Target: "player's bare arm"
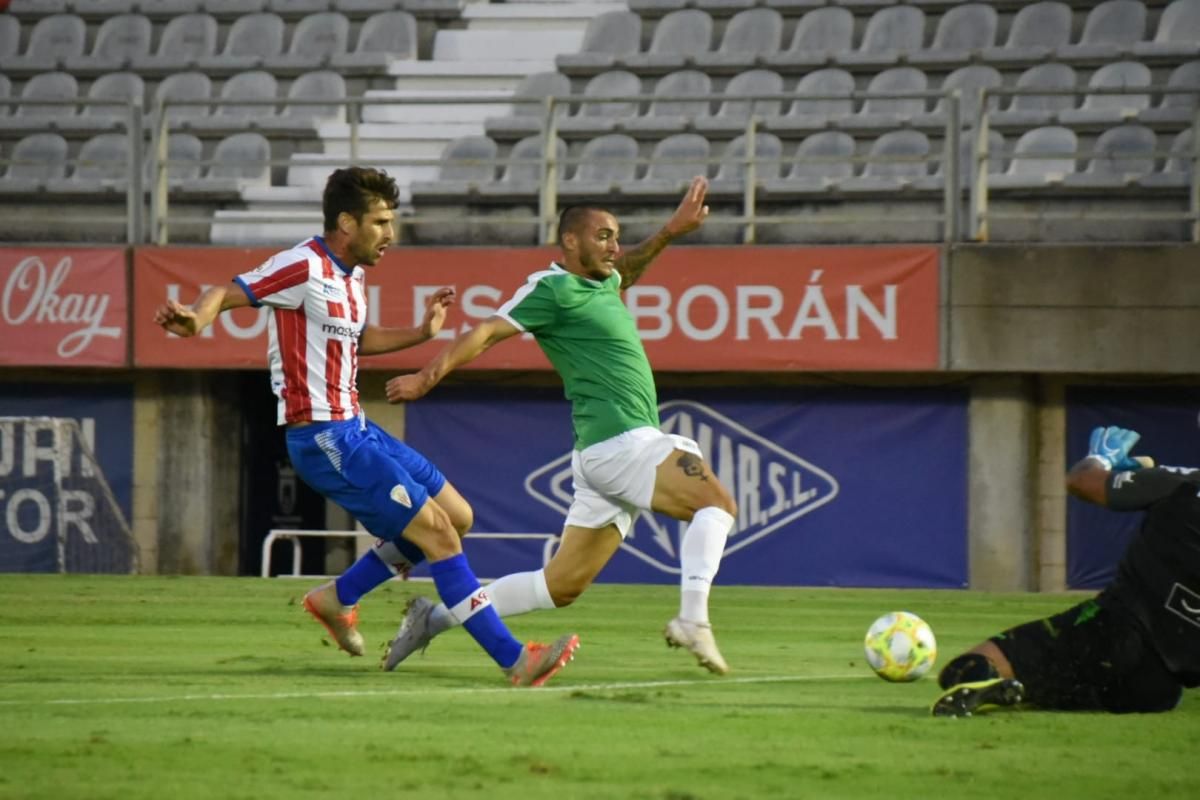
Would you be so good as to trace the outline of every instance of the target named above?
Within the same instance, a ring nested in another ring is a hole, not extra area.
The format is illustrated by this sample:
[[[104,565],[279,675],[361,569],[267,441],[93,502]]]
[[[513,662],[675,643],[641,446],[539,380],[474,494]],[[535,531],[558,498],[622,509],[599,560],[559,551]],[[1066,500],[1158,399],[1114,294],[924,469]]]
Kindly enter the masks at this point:
[[[675,211],[664,226],[651,237],[630,250],[623,252],[614,265],[622,277],[622,289],[633,285],[644,273],[654,259],[675,239],[699,228],[709,213],[709,208],[705,203],[708,186],[707,179],[698,175],[692,181],[684,197]]]
[[[424,316],[420,325],[409,328],[389,328],[368,324],[364,329],[360,337],[358,350],[360,355],[371,355],[392,352],[420,344],[433,338],[442,330],[449,307],[456,302],[455,289],[443,286],[428,298]]]
[[[1071,495],[1087,502],[1102,506],[1106,506],[1107,492],[1107,481],[1111,470],[1102,462],[1094,457],[1088,456],[1075,463],[1068,472],[1067,479],[1067,490]]]
[[[458,337],[419,372],[390,379],[386,385],[386,395],[389,403],[415,400],[425,395],[447,375],[454,370],[472,361],[495,344],[521,332],[517,327],[502,317],[493,316]]]
[[[251,299],[240,289],[231,290],[224,286],[214,286],[203,292],[190,307],[169,299],[155,310],[154,321],[168,331],[182,337],[194,336],[204,330],[222,312],[230,309],[251,306]]]

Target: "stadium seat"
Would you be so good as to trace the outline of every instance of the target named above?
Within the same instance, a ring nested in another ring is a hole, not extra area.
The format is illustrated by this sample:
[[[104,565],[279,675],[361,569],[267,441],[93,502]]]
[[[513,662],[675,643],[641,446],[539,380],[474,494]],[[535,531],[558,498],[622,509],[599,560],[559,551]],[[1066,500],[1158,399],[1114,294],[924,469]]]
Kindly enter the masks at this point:
[[[51,70],[64,65],[70,59],[83,55],[86,39],[86,25],[80,17],[69,14],[54,14],[40,18],[31,31],[24,56],[11,62],[6,70],[15,68],[24,71]]]
[[[694,133],[681,133],[664,138],[654,145],[644,179],[624,189],[627,193],[641,195],[678,195],[688,184],[692,178],[698,175],[707,175],[709,171],[710,143],[705,137]]]
[[[168,21],[162,31],[158,47],[154,55],[135,58],[131,67],[139,72],[188,70],[195,69],[198,61],[215,53],[219,25],[211,15],[199,13],[193,13],[175,17]]]
[[[1113,60],[1130,53],[1134,45],[1144,39],[1146,26],[1146,6],[1139,0],[1105,0],[1088,13],[1079,44],[1060,49],[1059,57],[1068,59]]]
[[[715,175],[710,186],[710,191],[715,194],[731,194],[742,195],[747,168],[747,137],[743,134],[730,141],[725,147],[720,157]],[[768,181],[778,179],[782,173],[782,142],[778,136],[768,133],[757,133],[755,137],[754,167],[756,175],[756,182]]]
[[[6,63],[18,56],[20,40],[21,24],[17,17],[7,14],[0,14],[0,60]]]
[[[406,11],[387,11],[374,14],[362,23],[353,52],[336,54],[332,58],[331,63],[335,69],[357,68],[369,68],[383,69],[393,60],[411,61],[418,59],[418,27],[416,18]]]
[[[418,242],[430,244],[461,244],[479,241],[495,240],[494,232],[484,224],[462,220],[464,203],[470,202],[482,186],[494,183],[497,172],[496,160],[498,151],[497,143],[487,136],[467,136],[450,141],[442,152],[437,180],[415,182],[411,185],[412,203],[424,216],[441,215],[452,217],[452,221],[412,222],[412,232]],[[533,231],[522,231],[531,240],[534,235]]]
[[[139,14],[120,14],[108,18],[101,24],[90,54],[86,56],[78,56],[66,59],[67,68],[75,72],[91,70],[111,71],[131,68],[136,59],[145,58],[150,53],[152,26],[149,19]]]
[[[103,133],[90,138],[81,145],[70,180],[77,183],[107,181],[127,181],[129,176],[129,144],[128,135],[124,133]]]
[[[558,119],[559,130],[564,133],[575,132],[605,133],[611,131],[625,120],[637,117],[639,104],[635,101],[581,103],[575,116]],[[636,96],[642,93],[641,79],[633,73],[622,70],[611,70],[594,75],[584,87],[583,96],[591,98]]]
[[[0,74],[0,116],[7,116],[11,114],[13,110],[13,106],[9,101],[12,97],[11,81],[6,75]]]
[[[559,185],[558,192],[565,197],[581,197],[598,196],[620,192],[635,181],[637,174],[638,143],[631,136],[616,133],[603,135],[585,143],[577,160],[577,165],[571,176]]]
[[[926,112],[926,99],[919,97],[876,97],[866,97],[854,123],[857,127],[890,129],[899,127]],[[868,84],[867,93],[896,94],[925,92],[928,88],[926,75],[923,71],[914,67],[903,66],[887,69],[874,75]]]
[[[300,75],[292,82],[287,94],[288,100],[344,100],[347,96],[347,87],[341,75],[332,70],[317,70]],[[325,105],[302,105],[288,102],[282,109],[282,116],[293,120],[316,121],[345,121],[346,106],[336,103]],[[285,123],[284,119],[275,122]]]
[[[970,186],[976,179],[975,145],[977,133],[973,130],[964,130],[959,141],[959,172],[960,186],[965,188]],[[1000,174],[1006,170],[1008,161],[1004,135],[995,130],[989,130],[987,146],[987,162],[989,174]],[[940,177],[943,173],[943,165],[940,160],[934,170],[933,174]]]
[[[203,57],[196,61],[201,70],[219,72],[233,72],[261,68],[268,58],[276,57],[282,52],[285,24],[278,15],[267,13],[251,13],[236,17],[228,33],[221,53]]]
[[[1077,99],[1071,94],[1036,94],[1036,89],[1063,90],[1074,90],[1077,86],[1076,70],[1067,65],[1059,63],[1046,63],[1029,68],[1018,77],[1015,87],[1018,93],[1013,95],[1008,109],[991,114],[993,124],[1027,129],[1049,124],[1057,119],[1057,113],[1075,108]]]
[[[782,108],[782,100],[764,100],[750,101],[742,98],[758,95],[779,95],[783,93],[783,78],[772,70],[756,69],[740,73],[731,78],[723,93],[728,98],[721,102],[714,116],[696,118],[693,123],[697,130],[703,133],[744,131],[751,113],[760,117],[779,116]]]
[[[86,96],[90,100],[104,100],[119,101],[122,105],[82,105],[80,122],[90,121],[93,125],[102,120],[110,122],[116,120],[123,123],[129,119],[128,103],[135,99],[144,107],[145,99],[145,90],[143,78],[132,72],[117,72],[104,75],[96,79],[90,86]]]
[[[187,133],[171,133],[168,137],[166,167],[168,187],[199,179],[202,171],[200,163],[203,155],[203,144],[197,136]],[[151,151],[146,154],[144,179],[148,188],[155,178],[155,154]]]
[[[1169,58],[1191,58],[1200,57],[1200,0],[1174,0],[1162,13],[1153,41],[1135,43],[1132,48],[1133,55],[1138,58],[1148,57]]]
[[[255,185],[263,186],[270,185],[271,168],[268,163],[271,155],[270,143],[263,135],[252,132],[244,132],[231,135],[219,141],[212,155],[212,163],[205,172],[205,180],[235,180],[240,188]]]
[[[868,158],[860,176],[845,178],[841,183],[841,188],[848,191],[862,191],[869,192],[898,190],[912,185],[929,174],[930,141],[924,133],[914,130],[894,130],[884,134],[873,142],[868,152]]]
[[[876,11],[868,21],[858,49],[840,54],[836,57],[839,63],[860,65],[885,66],[896,63],[902,55],[906,57],[922,49],[924,41],[925,17],[923,10],[913,6],[889,6]]]
[[[539,134],[524,138],[515,143],[508,154],[498,181],[480,187],[481,194],[497,199],[505,199],[514,195],[527,197],[538,193],[541,177],[541,164],[544,147],[542,136]],[[561,139],[555,139],[555,175],[559,183],[563,182],[566,172],[567,144]]]
[[[1149,125],[1166,124],[1189,124],[1194,118],[1195,111],[1200,104],[1200,60],[1182,63],[1172,71],[1166,82],[1167,88],[1189,90],[1184,92],[1164,92],[1158,106],[1148,109],[1143,109],[1139,114],[1139,119]]]
[[[519,100],[536,100],[540,102],[518,102],[512,104],[509,116],[488,119],[485,126],[488,134],[500,138],[511,138],[532,135],[542,130],[545,113],[544,99],[550,96],[566,96],[571,94],[570,80],[565,74],[549,71],[530,74],[521,80],[513,92],[513,98]],[[564,102],[556,105],[556,117],[565,117],[570,107]]]
[[[987,65],[973,64],[955,69],[943,81],[940,88],[945,95],[957,89],[960,93],[959,112],[961,126],[975,126],[980,107],[982,91],[1003,87],[1003,78],[997,69]],[[938,99],[930,115],[914,117],[913,124],[917,126],[931,126],[943,124],[946,111],[946,103],[944,97]],[[995,95],[988,95],[988,110],[994,112],[999,106],[999,98]]]
[[[1155,171],[1157,138],[1152,130],[1142,125],[1128,124],[1104,131],[1097,139],[1093,148],[1093,154],[1083,172],[1066,176],[1064,185],[1080,188],[1110,188],[1131,184]]]
[[[216,98],[220,100],[244,100],[273,101],[279,94],[276,78],[268,72],[257,70],[239,72],[227,79]],[[191,120],[189,126],[197,130],[213,130],[248,126],[259,119],[272,117],[276,114],[274,104],[249,106],[214,103],[213,115]]]
[[[771,195],[798,192],[824,191],[834,187],[842,180],[855,174],[854,158],[856,147],[853,137],[842,131],[823,131],[810,135],[800,142],[795,151],[793,159],[784,178],[766,183]]]
[[[330,11],[330,0],[266,0],[266,11],[288,17],[305,16]]]
[[[854,76],[841,68],[826,68],[807,73],[798,83],[795,90],[795,98],[791,103],[785,116],[771,121],[772,128],[778,127],[782,130],[813,130],[825,127],[830,120],[843,119],[854,113],[854,102],[851,96],[856,87]],[[842,96],[846,99],[836,99]]]
[[[646,116],[626,120],[622,126],[625,130],[646,133],[650,132],[667,135],[683,131],[692,120],[710,115],[710,103],[706,98],[691,101],[663,100],[652,100]],[[680,70],[664,76],[657,83],[652,94],[656,96],[703,96],[711,94],[711,79],[706,73],[694,70]]]
[[[623,56],[620,62],[633,71],[647,70],[677,70],[689,64],[693,57],[709,51],[712,38],[713,20],[706,12],[695,9],[683,9],[666,14],[656,25],[648,51],[641,53],[634,53]]]
[[[1136,118],[1140,112],[1150,106],[1150,94],[1106,94],[1088,93],[1080,108],[1065,110],[1059,113],[1059,120],[1068,125],[1109,123]],[[1151,84],[1151,72],[1146,66],[1136,62],[1123,61],[1106,64],[1096,71],[1088,83],[1088,89],[1112,89],[1149,88]]]
[[[823,7],[806,12],[796,24],[788,49],[777,54],[767,56],[764,60],[767,66],[782,69],[796,69],[826,65],[836,54],[850,52],[853,46],[854,16],[848,9],[837,7]]]
[[[101,17],[109,17],[117,15],[130,13],[134,5],[133,0],[71,0],[71,8],[74,13],[88,18]]]
[[[21,93],[21,100],[72,101],[78,98],[78,86],[74,76],[65,72],[47,72],[35,75],[26,82]],[[16,116],[43,119],[75,116],[77,109],[73,103],[64,103],[49,105],[23,103],[16,108]]]
[[[306,15],[295,25],[287,53],[270,57],[265,60],[266,68],[274,70],[306,71],[330,66],[334,57],[347,53],[349,37],[349,20],[337,11]]]
[[[1016,144],[1006,171],[989,178],[989,187],[995,189],[1031,189],[1061,183],[1064,177],[1076,171],[1077,136],[1072,130],[1059,126],[1043,126],[1027,131],[1021,135]]]
[[[1070,6],[1062,2],[1046,0],[1021,7],[1013,18],[1006,43],[1003,47],[984,48],[982,55],[983,62],[999,66],[1003,64],[1036,64],[1052,58],[1057,51],[1069,45],[1072,28],[1072,14]]]
[[[170,101],[197,101],[211,99],[211,82],[207,75],[194,71],[171,74],[158,84],[154,92],[155,109],[161,108]],[[186,120],[209,115],[209,105],[167,105],[166,112],[168,120]]]
[[[204,0],[204,8],[210,13],[223,18],[239,17],[263,12],[267,6],[267,0]]]
[[[1190,128],[1178,134],[1172,144],[1169,158],[1164,166],[1164,172],[1176,173],[1191,177],[1193,171],[1194,147],[1193,143],[1194,129]]]
[[[752,8],[737,12],[729,21],[716,51],[696,54],[694,58],[697,65],[706,70],[722,69],[745,69],[759,63],[762,58],[776,53],[780,49],[784,24],[781,14],[777,10],[766,8]]]
[[[939,21],[932,43],[928,49],[910,54],[908,61],[915,65],[954,64],[968,61],[986,49],[994,46],[998,23],[998,15],[994,6],[982,3],[970,3],[948,9]]]
[[[614,68],[617,58],[637,53],[640,49],[642,28],[641,18],[631,11],[621,9],[605,12],[590,19],[585,30],[580,52],[560,55],[555,60],[559,68],[569,72],[574,69],[603,70]]]
[[[13,148],[5,178],[12,181],[35,182],[65,177],[68,147],[66,140],[60,135],[53,133],[33,133],[19,140]]]
[[[496,142],[485,136],[468,136],[451,141],[443,151],[440,162],[439,175],[439,182],[444,183],[482,184],[495,180],[498,166],[493,162],[497,158],[498,148]]]

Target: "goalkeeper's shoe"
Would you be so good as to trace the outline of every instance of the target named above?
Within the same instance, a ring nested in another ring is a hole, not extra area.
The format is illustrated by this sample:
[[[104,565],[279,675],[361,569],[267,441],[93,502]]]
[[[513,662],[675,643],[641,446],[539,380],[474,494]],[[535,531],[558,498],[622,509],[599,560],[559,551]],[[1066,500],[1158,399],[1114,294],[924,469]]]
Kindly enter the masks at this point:
[[[710,624],[687,621],[680,617],[676,617],[667,624],[664,630],[664,637],[669,647],[684,647],[694,655],[701,666],[716,674],[727,674],[729,669],[716,644]]]
[[[357,629],[357,605],[348,607],[343,605],[338,598],[335,582],[331,581],[309,591],[304,597],[303,604],[306,611],[325,627],[340,649],[354,656],[362,656],[365,651],[363,638]]]
[[[1024,695],[1024,687],[1019,681],[1009,678],[995,678],[989,680],[959,684],[948,689],[933,705],[931,711],[933,716],[968,717],[977,711],[983,711],[989,708],[1014,706],[1022,702]]]
[[[575,634],[567,634],[548,645],[534,642],[526,643],[516,663],[504,671],[511,684],[518,687],[538,687],[544,684],[574,658],[574,654],[580,645],[579,637]]]
[[[381,664],[381,670],[391,671],[417,650],[424,652],[434,636],[430,624],[430,614],[436,606],[431,600],[421,595],[411,599],[406,606],[405,615],[395,637],[388,643],[386,652]]]

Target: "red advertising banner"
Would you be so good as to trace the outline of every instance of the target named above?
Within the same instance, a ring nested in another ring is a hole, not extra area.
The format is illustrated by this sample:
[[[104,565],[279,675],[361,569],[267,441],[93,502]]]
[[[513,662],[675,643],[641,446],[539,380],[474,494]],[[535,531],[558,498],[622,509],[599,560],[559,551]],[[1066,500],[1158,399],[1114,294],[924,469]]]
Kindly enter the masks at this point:
[[[791,370],[854,371],[931,370],[939,367],[939,248],[926,246],[871,247],[675,247],[663,253],[639,283],[627,290],[625,298],[656,371],[770,371]],[[412,326],[420,319],[427,296],[443,284],[455,287],[459,298],[439,339],[408,350],[363,360],[363,368],[412,369],[424,365],[450,338],[492,314],[534,272],[545,268],[558,254],[555,249],[396,249],[366,272],[370,322],[387,326]],[[264,261],[274,250],[147,248],[136,251],[134,270],[134,360],[138,366],[265,367],[267,309],[241,309],[224,315],[198,340],[181,340],[152,325],[153,309],[168,297],[190,304],[205,286],[228,281]],[[478,369],[546,369],[550,367],[531,336],[501,342],[470,365]]]
[[[128,365],[127,331],[129,308],[125,251],[120,248],[93,249],[56,247],[0,248],[0,366],[40,366],[123,367]]]

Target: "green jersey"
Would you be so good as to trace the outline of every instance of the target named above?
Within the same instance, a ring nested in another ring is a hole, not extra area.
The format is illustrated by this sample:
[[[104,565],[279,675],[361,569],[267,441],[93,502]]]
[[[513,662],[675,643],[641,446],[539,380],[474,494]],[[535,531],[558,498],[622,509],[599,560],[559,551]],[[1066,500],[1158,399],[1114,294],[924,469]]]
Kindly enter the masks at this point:
[[[637,427],[658,427],[657,397],[652,372],[633,319],[620,296],[621,276],[615,272],[602,282],[572,274],[553,262],[548,269],[531,274],[526,283],[496,313],[523,331],[531,333],[564,382],[566,397],[571,401],[575,447],[579,450]]]

